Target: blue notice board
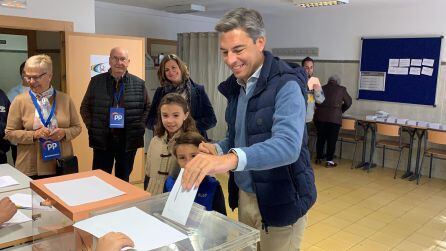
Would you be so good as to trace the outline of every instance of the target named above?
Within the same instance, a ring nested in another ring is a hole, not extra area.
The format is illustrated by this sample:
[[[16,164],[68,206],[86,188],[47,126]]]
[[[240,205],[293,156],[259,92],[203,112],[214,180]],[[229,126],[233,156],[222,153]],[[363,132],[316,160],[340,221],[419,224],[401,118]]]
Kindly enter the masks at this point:
[[[366,38],[362,39],[362,49],[360,65],[360,73],[358,99],[374,100],[435,106],[435,102],[440,56],[442,37],[411,38]]]

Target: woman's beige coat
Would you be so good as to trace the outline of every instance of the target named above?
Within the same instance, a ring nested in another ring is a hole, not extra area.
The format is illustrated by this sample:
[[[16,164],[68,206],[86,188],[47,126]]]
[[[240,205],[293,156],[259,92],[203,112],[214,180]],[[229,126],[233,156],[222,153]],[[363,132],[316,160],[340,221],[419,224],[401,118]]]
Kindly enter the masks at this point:
[[[5,134],[5,138],[13,142],[17,142],[17,153],[16,168],[23,173],[29,176],[38,175],[54,175],[56,172],[56,160],[43,161],[39,141],[32,138],[34,133],[33,128],[35,109],[32,100],[28,92],[19,95],[15,98],[10,107]],[[55,114],[59,128],[65,130],[65,137],[61,141],[61,151],[62,157],[73,155],[73,150],[71,140],[78,136],[81,132],[81,127],[79,117],[72,100],[67,94],[58,91],[56,97],[56,109]],[[50,102],[53,103],[51,98]]]

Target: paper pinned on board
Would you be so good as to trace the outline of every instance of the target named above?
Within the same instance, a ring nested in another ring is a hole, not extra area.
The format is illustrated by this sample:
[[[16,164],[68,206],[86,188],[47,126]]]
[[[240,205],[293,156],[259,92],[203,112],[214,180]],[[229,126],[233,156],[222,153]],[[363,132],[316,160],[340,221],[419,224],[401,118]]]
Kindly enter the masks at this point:
[[[422,65],[425,66],[433,67],[434,65],[435,60],[433,59],[426,59],[424,58],[422,62]]]
[[[421,66],[422,64],[422,59],[411,59],[411,66]]]
[[[172,227],[139,209],[135,207],[129,208],[96,216],[76,223],[72,226],[85,231],[99,238],[109,232],[122,232],[132,239],[135,245],[134,250],[150,250],[160,248],[187,238],[189,237]]]
[[[392,67],[398,67],[399,65],[399,59],[389,59],[389,68]]]
[[[409,67],[411,63],[411,59],[400,59],[399,63],[399,67]]]
[[[427,67],[423,67],[421,73],[422,74],[428,76],[432,76],[433,74],[433,68]]]
[[[103,200],[108,199],[119,196],[124,195],[125,193],[106,182],[96,176],[92,176],[90,177],[82,178],[46,184],[45,185],[47,188],[69,206],[76,206],[84,204]]]
[[[421,75],[421,68],[419,67],[410,67],[410,71],[409,74],[412,75]]]

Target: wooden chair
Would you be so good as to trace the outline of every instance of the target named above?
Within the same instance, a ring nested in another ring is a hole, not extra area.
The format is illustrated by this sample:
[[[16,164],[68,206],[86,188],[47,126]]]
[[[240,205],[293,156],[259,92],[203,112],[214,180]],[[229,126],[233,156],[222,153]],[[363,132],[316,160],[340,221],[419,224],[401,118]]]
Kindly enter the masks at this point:
[[[343,120],[342,118],[342,123],[341,130],[338,137],[338,141],[340,142],[340,148],[339,159],[342,159],[342,147],[343,143],[350,143],[355,144],[351,167],[352,168],[353,168],[355,157],[356,156],[357,144],[363,141],[364,137],[363,136],[359,136],[356,127],[356,120],[354,119],[350,119],[344,118]]]
[[[375,148],[383,148],[382,168],[384,167],[385,159],[385,151],[386,149],[399,152],[399,155],[397,165],[395,169],[394,178],[395,179],[401,158],[402,152],[404,148],[409,148],[409,143],[403,143],[402,140],[401,133],[402,129],[400,125],[395,125],[380,123],[376,123],[376,132],[377,136],[384,136],[387,138],[377,140],[375,144]]]
[[[425,141],[425,144],[422,158],[419,169],[419,174],[417,180],[417,185],[419,182],[419,180],[421,176],[421,173],[424,157],[430,157],[429,176],[431,179],[433,160],[433,158],[441,159],[445,160],[446,158],[446,149],[437,148],[441,146],[446,146],[446,131],[427,130],[427,137]]]

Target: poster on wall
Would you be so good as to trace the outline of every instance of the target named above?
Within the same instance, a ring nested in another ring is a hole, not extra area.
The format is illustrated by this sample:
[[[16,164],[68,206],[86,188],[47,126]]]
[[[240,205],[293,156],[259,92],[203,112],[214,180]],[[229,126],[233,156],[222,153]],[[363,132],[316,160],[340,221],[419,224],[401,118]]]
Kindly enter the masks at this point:
[[[109,62],[109,55],[90,55],[90,73],[91,77],[93,77],[99,74],[104,73],[108,71],[110,67]]]

